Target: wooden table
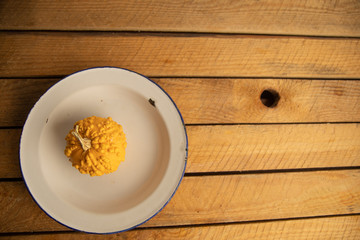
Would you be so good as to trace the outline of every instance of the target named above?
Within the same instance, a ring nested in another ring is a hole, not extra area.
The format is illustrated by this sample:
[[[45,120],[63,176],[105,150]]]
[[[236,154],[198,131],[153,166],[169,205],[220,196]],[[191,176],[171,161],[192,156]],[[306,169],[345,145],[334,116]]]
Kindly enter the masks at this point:
[[[309,0],[213,1],[144,0],[140,1],[62,1],[40,0],[23,1],[1,0],[0,6],[0,239],[99,239],[360,239],[360,2],[356,0],[324,1]],[[169,93],[183,114],[189,136],[189,154],[185,177],[172,200],[158,215],[143,225],[131,231],[110,235],[90,235],[73,231],[52,220],[34,203],[25,187],[19,168],[19,140],[24,122],[32,106],[47,89],[65,76],[76,71],[95,66],[115,66],[130,69],[150,77]]]

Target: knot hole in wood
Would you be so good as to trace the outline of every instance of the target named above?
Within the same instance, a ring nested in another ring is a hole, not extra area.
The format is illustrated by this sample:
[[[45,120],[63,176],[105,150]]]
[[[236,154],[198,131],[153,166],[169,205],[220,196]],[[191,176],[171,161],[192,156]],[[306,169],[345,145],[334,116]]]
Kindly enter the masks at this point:
[[[272,89],[267,89],[263,91],[260,96],[260,99],[263,105],[264,105],[267,107],[272,108],[276,107],[280,99],[280,96],[278,92]]]

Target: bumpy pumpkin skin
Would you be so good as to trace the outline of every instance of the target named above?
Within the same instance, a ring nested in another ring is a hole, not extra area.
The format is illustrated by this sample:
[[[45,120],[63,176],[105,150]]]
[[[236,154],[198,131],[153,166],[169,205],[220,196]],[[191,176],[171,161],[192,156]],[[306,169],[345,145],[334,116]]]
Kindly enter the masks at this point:
[[[99,176],[113,172],[117,170],[119,165],[125,158],[125,150],[127,145],[126,138],[121,125],[112,120],[110,117],[104,118],[93,116],[79,121],[74,124],[74,129],[69,132],[66,137],[67,145],[65,149],[65,155],[70,158],[73,166],[78,169],[81,174],[89,174],[92,176]],[[88,144],[84,144],[85,141]]]

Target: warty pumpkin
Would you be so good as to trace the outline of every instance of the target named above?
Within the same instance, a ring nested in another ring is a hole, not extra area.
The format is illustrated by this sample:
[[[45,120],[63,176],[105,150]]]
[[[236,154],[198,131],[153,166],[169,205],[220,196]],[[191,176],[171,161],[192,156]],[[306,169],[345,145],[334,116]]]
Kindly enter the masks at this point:
[[[89,174],[92,176],[99,176],[113,172],[117,170],[120,164],[125,158],[125,150],[127,145],[126,138],[121,125],[111,119],[112,117],[104,118],[93,116],[76,122],[74,125],[74,129],[70,130],[65,139],[67,143],[65,150],[65,154],[69,159],[74,167],[79,170],[80,173],[85,174]]]

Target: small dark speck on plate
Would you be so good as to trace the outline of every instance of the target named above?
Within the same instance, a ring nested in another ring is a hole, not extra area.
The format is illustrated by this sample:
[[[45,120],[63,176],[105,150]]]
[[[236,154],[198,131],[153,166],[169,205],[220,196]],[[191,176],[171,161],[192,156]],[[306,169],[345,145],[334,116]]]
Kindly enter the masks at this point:
[[[155,102],[155,101],[150,98],[148,99],[150,100],[148,100],[150,104],[154,107],[156,107]]]
[[[47,117],[46,122],[47,124],[49,119]]]

